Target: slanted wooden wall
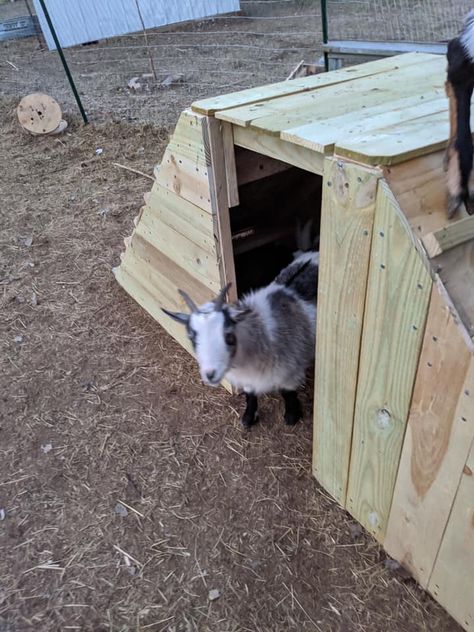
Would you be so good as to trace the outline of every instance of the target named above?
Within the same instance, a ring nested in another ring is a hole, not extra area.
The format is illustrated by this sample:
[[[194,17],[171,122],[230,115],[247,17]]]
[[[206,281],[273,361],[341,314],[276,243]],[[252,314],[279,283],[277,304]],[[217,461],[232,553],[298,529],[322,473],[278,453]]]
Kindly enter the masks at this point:
[[[235,280],[235,272],[228,242],[230,233],[228,229],[229,213],[222,136],[215,120],[211,123],[206,117],[186,110],[180,117],[165,153],[155,183],[137,220],[134,232],[126,241],[127,248],[123,254],[120,266],[114,270],[117,280],[132,297],[179,342],[190,352],[193,352],[184,328],[160,311],[162,307],[175,311],[188,311],[178,292],[179,288],[188,292],[196,302],[205,302],[217,293],[226,280]]]

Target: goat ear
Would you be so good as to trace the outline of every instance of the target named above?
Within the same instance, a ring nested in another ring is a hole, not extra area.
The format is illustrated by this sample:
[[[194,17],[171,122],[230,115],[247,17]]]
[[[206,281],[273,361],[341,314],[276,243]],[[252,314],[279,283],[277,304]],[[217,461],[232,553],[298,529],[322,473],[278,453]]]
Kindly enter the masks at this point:
[[[189,322],[190,316],[189,314],[176,312],[172,312],[162,308],[162,311],[167,315],[176,321],[184,325],[185,325]]]
[[[235,308],[235,307],[230,309],[230,316],[234,322],[239,322],[245,319],[246,316],[248,316],[252,310],[249,308]]]

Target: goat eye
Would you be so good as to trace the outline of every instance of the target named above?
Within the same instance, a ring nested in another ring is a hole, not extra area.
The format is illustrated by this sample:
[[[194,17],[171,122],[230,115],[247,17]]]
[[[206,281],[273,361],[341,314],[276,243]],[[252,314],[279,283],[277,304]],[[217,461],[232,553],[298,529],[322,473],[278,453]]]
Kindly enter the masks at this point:
[[[236,342],[236,337],[234,333],[230,332],[229,332],[225,334],[225,341],[228,346],[235,346]]]

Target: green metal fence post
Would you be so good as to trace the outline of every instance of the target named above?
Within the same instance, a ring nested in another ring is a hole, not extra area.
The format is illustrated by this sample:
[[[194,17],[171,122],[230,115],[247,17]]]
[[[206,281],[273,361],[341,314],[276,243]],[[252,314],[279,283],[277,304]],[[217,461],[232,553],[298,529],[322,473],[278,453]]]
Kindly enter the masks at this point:
[[[327,0],[321,0],[321,8],[322,26],[323,44],[328,44],[328,27],[327,4]],[[325,49],[324,54],[324,61],[326,73],[329,69],[329,58],[328,53]]]
[[[47,8],[44,0],[39,0],[42,9],[49,28],[54,41],[63,66],[77,104],[84,122],[86,125],[88,121],[87,115],[84,109],[79,95],[72,76],[66,60],[64,56],[62,48],[53,25]]]

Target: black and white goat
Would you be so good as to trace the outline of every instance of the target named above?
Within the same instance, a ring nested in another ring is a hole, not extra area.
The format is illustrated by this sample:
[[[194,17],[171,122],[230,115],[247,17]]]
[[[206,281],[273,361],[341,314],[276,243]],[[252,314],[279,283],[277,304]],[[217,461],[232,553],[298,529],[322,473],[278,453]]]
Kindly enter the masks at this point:
[[[470,124],[471,101],[474,85],[474,9],[467,15],[461,34],[449,42],[447,54],[448,63],[446,87],[450,108],[450,140],[446,155],[447,184],[449,197],[448,202],[448,216],[450,219],[464,202],[468,212],[472,212],[468,203],[474,201],[473,150],[472,134]]]
[[[258,395],[271,392],[281,392],[285,403],[284,421],[291,426],[301,418],[301,407],[295,390],[304,382],[306,371],[314,358],[316,314],[317,280],[319,252],[308,252],[297,255],[293,262],[281,271],[274,281],[267,286],[248,294],[235,304],[226,304],[225,298],[229,285],[223,288],[215,299],[198,307],[185,292],[179,291],[191,313],[164,312],[185,326],[195,351],[203,381],[210,385],[217,385],[225,378],[235,387],[246,394],[246,409],[241,421],[246,428],[258,421]]]

